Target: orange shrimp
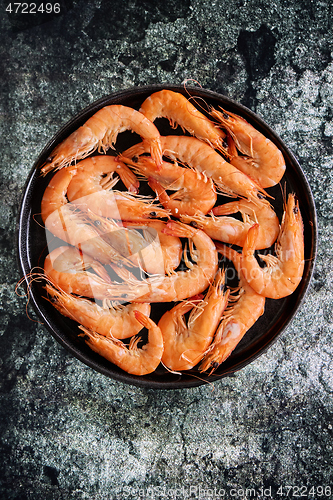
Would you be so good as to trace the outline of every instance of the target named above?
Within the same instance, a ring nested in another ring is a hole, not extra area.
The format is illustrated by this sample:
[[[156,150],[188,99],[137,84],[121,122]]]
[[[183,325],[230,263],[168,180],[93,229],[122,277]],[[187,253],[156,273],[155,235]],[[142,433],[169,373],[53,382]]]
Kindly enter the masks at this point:
[[[133,170],[137,173],[143,174],[148,180],[148,184],[156,193],[161,203],[174,217],[178,217],[182,214],[186,214],[193,215],[197,213],[205,214],[209,212],[216,203],[217,197],[213,182],[205,175],[194,169],[186,168],[179,166],[176,162],[174,163],[163,161],[160,169],[156,170],[156,165],[150,157],[142,156],[135,161],[130,161]],[[126,150],[120,157],[126,161]],[[166,190],[177,191],[171,195],[167,194]]]
[[[216,110],[212,110],[210,114],[222,124],[231,135],[237,148],[244,156],[239,156],[235,148],[229,148],[229,154],[233,154],[230,163],[260,184],[263,188],[267,188],[276,185],[283,177],[286,167],[284,158],[282,153],[272,141],[267,138],[243,118],[235,114],[226,111],[221,108],[221,111]]]
[[[76,164],[77,169],[67,189],[67,193],[68,199],[72,200],[100,191],[111,189],[115,186],[115,180],[112,174],[117,173],[129,192],[137,193],[139,186],[139,182],[135,174],[123,163],[117,157],[106,155],[101,155],[87,158],[81,161]]]
[[[280,230],[275,247],[276,256],[270,254],[258,256],[266,263],[266,267],[260,267],[254,255],[259,229],[257,224],[252,227],[249,231],[243,247],[242,258],[242,271],[246,280],[256,292],[266,297],[277,299],[287,296],[294,292],[302,278],[304,267],[304,246],[303,223],[298,203],[293,194],[289,194],[285,210],[283,216]]]
[[[159,220],[145,220],[133,222],[129,221],[119,222],[99,216],[88,210],[88,216],[93,223],[99,235],[118,252],[129,260],[135,266],[140,268],[149,274],[171,274],[176,267],[180,264],[182,252],[182,245],[179,238],[165,234],[163,231],[167,223]]]
[[[133,277],[129,272],[120,268],[117,272],[118,276],[121,275],[123,282],[113,282],[106,270],[99,262],[92,257],[73,247],[60,246],[56,248],[45,258],[44,265],[44,271],[46,278],[50,280],[53,284],[69,294],[74,294],[85,297],[94,298],[102,300],[107,299],[120,302],[129,302],[141,294],[150,291],[149,286]],[[136,290],[137,283],[140,283],[140,291]],[[90,267],[95,273],[87,271]]]
[[[129,346],[117,339],[105,337],[84,327],[80,327],[87,339],[85,340],[87,344],[92,350],[130,374],[142,376],[151,373],[157,368],[160,363],[163,352],[163,338],[160,328],[148,317],[137,310],[134,311],[135,318],[148,330],[148,341],[142,348],[138,348],[138,344],[141,339],[138,337],[132,337]]]
[[[162,361],[165,366],[171,370],[187,370],[193,368],[202,358],[207,348],[211,343],[217,327],[228,302],[229,289],[225,294],[223,290],[224,280],[224,274],[219,270],[214,281],[211,285],[204,300],[195,305],[194,299],[186,301],[180,303],[163,315],[158,324],[161,330],[164,341],[164,351],[162,357]],[[191,310],[187,325],[183,316]]]
[[[188,223],[205,231],[212,239],[239,246],[243,246],[249,229],[255,223],[259,223],[259,234],[256,243],[256,249],[264,249],[270,247],[275,242],[279,232],[279,220],[269,202],[263,199],[255,203],[244,200],[239,200],[214,207],[211,215],[205,216],[184,216],[180,218],[182,222]],[[243,221],[227,216],[227,215],[236,213],[240,211]]]
[[[135,221],[146,218],[157,217],[164,218],[169,217],[169,213],[159,205],[154,204],[154,199],[149,196],[143,196],[127,192],[112,189],[115,181],[109,185],[94,189],[93,183],[84,175],[84,170],[81,175],[73,176],[67,191],[67,196],[70,202],[82,210],[87,212],[89,210],[99,216],[119,220]]]
[[[256,201],[266,194],[262,187],[245,174],[229,163],[216,151],[207,144],[194,137],[182,136],[174,136],[161,136],[161,143],[163,154],[173,160],[179,161],[204,174],[213,180],[219,191],[229,196],[236,197],[240,196],[245,199]],[[150,151],[144,143],[139,143],[128,149],[122,155],[123,162],[125,157],[132,158],[137,157]]]
[[[65,230],[59,217],[64,217],[57,211],[66,205],[65,211],[78,208],[85,212],[89,209],[98,215],[115,219],[134,220],[151,217],[167,217],[168,213],[161,207],[153,204],[153,198],[140,196],[134,194],[138,187],[138,182],[134,173],[124,164],[114,157],[104,155],[88,158],[80,162],[76,165],[61,169],[51,179],[44,193],[41,205],[41,214],[44,224],[49,216],[54,215],[48,222],[48,228],[52,233],[52,225],[56,225],[58,231],[56,235],[63,239],[60,235]],[[118,173],[120,178],[131,192],[121,192],[112,189],[118,181],[111,176],[114,172]]]
[[[51,179],[49,183],[44,192],[43,197],[41,203],[41,216],[44,223],[45,223],[47,218],[54,212],[56,211],[62,206],[68,203],[68,200],[66,195],[68,187],[73,177],[77,171],[77,166],[71,166],[60,171],[55,174]]]
[[[53,235],[72,245],[77,247],[86,253],[93,256],[101,262],[105,264],[116,261],[125,263],[125,259],[105,241],[99,237],[99,234],[91,224],[87,222],[86,216],[74,205],[69,203],[66,196],[67,188],[77,171],[77,167],[67,167],[57,172],[50,181],[44,193],[41,204],[41,216],[47,230]],[[47,231],[48,246],[53,246]]]
[[[60,169],[88,156],[96,150],[106,152],[110,147],[114,147],[118,134],[127,130],[131,130],[139,134],[149,145],[151,155],[155,162],[157,167],[160,166],[162,159],[160,140],[160,134],[154,124],[138,111],[129,107],[120,105],[109,105],[99,110],[80,127],[55,148],[41,169],[42,174],[46,175],[50,171],[56,169]]]
[[[112,178],[112,173],[117,172],[120,178],[129,190],[133,192],[138,188],[138,181],[135,175],[129,168],[114,157],[106,156],[97,156],[81,161],[76,165],[65,168],[55,173],[51,179],[44,192],[41,204],[41,216],[44,224],[49,215],[50,215],[61,207],[67,204],[69,200],[78,198],[81,196],[105,190],[106,191],[112,189],[118,180]],[[70,198],[67,196],[70,192]]]
[[[244,278],[241,271],[242,266],[241,259],[241,255],[231,248],[221,244],[217,244],[217,250],[234,264],[239,278],[239,284],[237,290],[237,295],[229,295],[230,306],[225,310],[220,324],[216,332],[213,342],[206,352],[200,367],[201,372],[211,370],[210,374],[224,361],[228,358],[245,334],[253,325],[264,312],[265,302],[265,298],[254,291],[248,284]]]
[[[46,284],[45,288],[48,294],[47,300],[63,315],[73,320],[87,328],[107,337],[111,337],[119,339],[127,338],[138,333],[144,326],[136,320],[133,310],[137,310],[149,317],[150,311],[150,304],[147,303],[122,305],[118,304],[112,304],[105,299],[102,306],[90,300],[67,293],[57,287]]]
[[[223,141],[225,137],[225,133],[221,130],[192,104],[185,96],[180,93],[164,89],[164,90],[156,92],[149,96],[142,104],[140,110],[148,119],[154,122],[156,118],[164,117],[168,119],[172,128],[176,128],[177,124],[180,125],[184,132],[186,130],[191,134],[204,141],[214,148],[219,150],[225,153],[225,147]]]
[[[142,230],[144,236],[140,239],[136,238],[131,245],[130,251],[129,260],[140,267],[149,274],[162,274],[171,275],[181,262],[182,250],[182,245],[181,241],[177,236],[169,235],[164,232],[167,223],[162,221],[154,220],[144,220],[136,222],[123,222],[124,226],[131,229],[131,237],[134,230]]]
[[[149,293],[141,292],[135,300],[135,302],[164,302],[181,300],[198,294],[205,290],[213,280],[218,268],[218,258],[216,249],[212,240],[202,231],[191,227],[176,221],[169,221],[165,227],[164,232],[169,235],[190,239],[190,252],[193,262],[189,262],[184,252],[184,258],[185,264],[190,268],[186,271],[178,271],[169,276],[160,277],[144,280],[142,284],[151,286]],[[137,285],[138,292],[140,288],[140,281]],[[194,250],[193,246],[197,247]]]

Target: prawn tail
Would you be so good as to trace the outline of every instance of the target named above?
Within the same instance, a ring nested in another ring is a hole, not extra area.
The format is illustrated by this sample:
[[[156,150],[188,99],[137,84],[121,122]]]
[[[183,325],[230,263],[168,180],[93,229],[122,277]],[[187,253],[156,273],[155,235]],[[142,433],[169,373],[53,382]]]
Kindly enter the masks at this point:
[[[126,187],[129,192],[132,193],[137,194],[139,190],[140,185],[139,181],[136,176],[127,166],[126,169],[124,164],[121,169],[118,173],[122,181]]]
[[[141,311],[137,310],[134,310],[133,312],[136,319],[138,321],[146,328],[148,329],[152,327],[154,324],[154,323],[148,316],[144,315]]]
[[[259,232],[259,224],[254,224],[249,230],[247,234],[243,248],[243,252],[242,253],[243,257],[251,256],[252,255],[254,251],[256,246],[256,242],[258,238]]]
[[[159,138],[157,138],[150,141],[150,153],[153,160],[156,165],[157,170],[160,170],[162,166],[162,157],[163,155],[162,146]]]
[[[195,233],[195,229],[191,228],[180,222],[176,221],[168,221],[167,225],[166,226],[163,230],[164,233],[169,235],[176,236],[182,238],[190,238],[193,234],[194,231]]]

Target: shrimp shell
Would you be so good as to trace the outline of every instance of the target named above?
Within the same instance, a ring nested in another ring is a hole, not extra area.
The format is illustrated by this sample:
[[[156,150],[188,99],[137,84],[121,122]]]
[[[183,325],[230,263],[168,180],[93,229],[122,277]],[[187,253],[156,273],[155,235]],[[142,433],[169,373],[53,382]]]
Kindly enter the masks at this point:
[[[276,256],[270,254],[258,256],[267,264],[264,268],[260,267],[255,257],[254,252],[258,235],[259,227],[256,223],[249,231],[243,247],[242,258],[242,272],[245,278],[253,289],[258,293],[268,298],[279,299],[288,296],[294,292],[302,279],[304,268],[304,246],[303,223],[298,202],[290,192],[283,216],[280,230],[275,247]]]
[[[279,219],[268,201],[263,199],[255,203],[244,200],[239,200],[214,207],[211,214],[206,216],[182,216],[181,220],[205,231],[212,239],[239,246],[243,246],[249,229],[257,222],[259,225],[259,234],[256,243],[256,249],[262,249],[269,248],[276,241],[279,231]],[[236,213],[240,212],[243,220],[241,221],[227,215]]]
[[[162,159],[160,140],[160,134],[154,124],[138,111],[132,108],[121,105],[112,105],[104,107],[98,111],[91,117],[80,127],[55,148],[41,169],[42,174],[45,175],[51,170],[60,169],[88,156],[96,150],[105,152],[116,143],[118,134],[127,130],[131,130],[139,134],[148,145],[153,159],[156,163],[157,167],[160,166]]]
[[[139,186],[139,181],[133,172],[123,163],[117,157],[106,155],[100,155],[87,158],[77,163],[75,173],[72,177],[71,181],[68,185],[67,192],[67,196],[70,201],[103,190],[107,191],[113,188],[116,182],[111,175],[117,173],[129,192],[132,193],[137,193]]]
[[[224,273],[219,270],[204,299],[197,304],[192,299],[180,303],[163,315],[158,324],[162,332],[164,343],[164,350],[162,358],[164,365],[171,370],[187,370],[193,368],[201,359],[204,353],[211,342],[221,318],[223,312],[227,305],[228,301],[229,291],[224,292],[223,288],[224,280]],[[187,324],[185,322],[184,315],[191,311]]]
[[[155,220],[127,221],[119,222],[98,216],[89,210],[87,215],[92,221],[99,235],[113,248],[121,255],[125,257],[131,263],[149,274],[172,274],[173,270],[180,264],[182,251],[182,245],[180,239],[176,237],[168,235],[163,232],[166,226],[166,222]]]
[[[87,220],[87,216],[73,204],[69,203],[66,196],[67,188],[71,180],[76,172],[76,168],[68,167],[57,172],[50,181],[44,193],[41,204],[41,216],[45,225],[45,229],[53,235],[91,255],[96,259],[105,264],[116,261],[125,263],[126,259],[100,237],[98,232]],[[47,231],[48,246],[53,246]]]
[[[232,155],[231,149],[233,149],[233,156],[231,156],[230,163],[259,183],[263,188],[267,188],[276,185],[282,178],[285,172],[286,167],[284,158],[282,153],[272,141],[267,138],[243,118],[235,114],[226,111],[221,108],[221,111],[216,110],[212,110],[210,114],[221,123],[231,135],[236,146],[242,154],[247,156],[239,156],[236,150],[229,145],[229,155]]]
[[[78,175],[73,175],[67,190],[67,197],[72,204],[84,211],[90,211],[101,217],[105,217],[117,220],[125,220],[130,221],[141,220],[145,218],[158,217],[164,218],[169,216],[169,212],[159,205],[154,204],[154,200],[152,197],[139,195],[134,192],[130,192],[120,191],[112,189],[115,184],[101,186],[100,183],[93,182],[85,175],[85,171],[84,167],[78,171]],[[120,164],[128,168],[118,160],[112,160],[115,165]],[[94,171],[94,164],[89,165]],[[100,172],[98,171],[95,175],[100,176]],[[132,179],[127,175],[130,183]],[[99,163],[95,163],[97,168]]]
[[[230,295],[229,300],[230,304],[223,314],[221,322],[217,330],[212,344],[207,350],[199,369],[203,372],[210,370],[210,374],[224,361],[228,358],[245,334],[253,325],[264,312],[265,304],[265,298],[254,291],[249,285],[244,278],[241,271],[242,266],[241,261],[241,255],[229,247],[218,243],[217,250],[228,259],[232,261],[238,274],[239,280],[238,295]]]
[[[155,164],[150,157],[142,156],[136,161],[130,161],[132,169],[137,173],[143,174],[148,180],[148,184],[156,193],[161,203],[173,216],[178,218],[183,214],[194,215],[198,213],[206,214],[212,209],[216,202],[217,198],[216,191],[212,179],[207,178],[205,174],[194,169],[182,167],[175,162],[173,163],[163,161],[161,166],[157,171]],[[125,151],[123,156],[118,157],[128,162]],[[166,190],[176,191],[168,196]]]
[[[174,160],[179,161],[204,174],[213,180],[219,191],[231,197],[241,197],[255,202],[264,195],[267,194],[262,187],[241,171],[229,163],[216,151],[207,144],[194,137],[180,136],[169,135],[171,136],[161,136],[161,146],[164,155]],[[144,143],[140,143],[126,150],[122,155],[122,160],[125,161],[125,156],[131,159],[150,151]]]
[[[103,307],[93,301],[67,293],[57,287],[46,284],[45,288],[50,298],[48,299],[55,308],[63,315],[73,320],[87,328],[107,337],[113,337],[119,339],[123,339],[139,333],[143,326],[135,317],[134,310],[138,310],[147,316],[150,314],[150,307],[149,303],[121,305],[113,305],[104,300]]]
[[[44,272],[46,277],[56,286],[68,293],[90,298],[100,299],[101,300],[108,299],[114,301],[128,302],[136,298],[140,294],[149,292],[150,288],[148,284],[141,282],[131,275],[131,273],[125,270],[115,268],[118,275],[120,274],[123,282],[113,282],[104,267],[92,257],[73,247],[60,246],[56,248],[45,258],[44,265]],[[87,271],[90,267],[95,273]],[[140,283],[140,289],[137,288],[137,283]]]
[[[131,248],[131,254],[128,258],[134,264],[141,265],[144,271],[150,274],[162,274],[171,275],[181,262],[182,250],[182,245],[180,239],[175,236],[169,235],[164,232],[167,223],[159,220],[144,220],[136,222],[124,222],[124,227],[133,229],[143,229],[143,241],[140,246],[140,241],[136,240]]]
[[[191,227],[176,221],[169,221],[165,227],[164,232],[169,235],[190,239],[191,247],[196,246],[191,251],[192,260],[196,263],[185,262],[189,268],[187,271],[178,271],[169,276],[157,277],[151,281],[150,279],[144,280],[144,284],[152,286],[149,293],[142,292],[134,302],[165,302],[182,300],[200,293],[206,289],[213,280],[218,268],[218,258],[216,249],[212,240],[203,231]],[[140,281],[137,286],[140,287]]]
[[[53,175],[43,194],[43,197],[41,203],[41,215],[44,225],[49,215],[50,215],[61,207],[68,203],[67,194],[67,190],[70,183],[77,171],[77,166],[71,166],[60,171]]]
[[[148,119],[154,122],[156,118],[164,117],[168,119],[172,128],[176,128],[177,124],[185,131],[206,142],[212,147],[225,153],[225,148],[222,141],[225,137],[225,133],[221,130],[210,120],[195,107],[185,96],[180,93],[164,89],[164,90],[156,92],[149,96],[142,104],[140,110]]]
[[[139,337],[132,337],[128,347],[118,339],[111,338],[107,338],[95,332],[81,326],[80,328],[84,333],[87,345],[94,351],[109,361],[115,364],[128,373],[141,376],[151,373],[156,369],[160,362],[163,352],[163,338],[160,328],[148,317],[135,309],[134,316],[142,325],[148,329],[148,341],[142,348],[138,348]]]

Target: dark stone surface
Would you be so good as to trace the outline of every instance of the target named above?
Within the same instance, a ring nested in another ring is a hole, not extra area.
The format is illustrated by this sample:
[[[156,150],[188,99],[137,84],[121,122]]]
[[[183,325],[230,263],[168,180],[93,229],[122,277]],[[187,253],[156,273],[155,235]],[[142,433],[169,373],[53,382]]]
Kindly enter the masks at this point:
[[[292,497],[285,488],[278,496],[279,487],[304,487],[305,498],[333,498],[329,491],[316,488],[333,486],[332,455],[332,396],[333,392],[332,329],[332,198],[333,71],[332,54],[332,5],[328,0],[230,1],[189,0],[181,2],[76,0],[61,2],[61,14],[35,17],[31,14],[14,15],[4,11],[9,2],[2,2],[0,40],[1,129],[0,280],[1,311],[0,334],[0,429],[1,433],[0,496],[6,500],[57,499],[189,498],[230,498],[233,487],[239,491],[232,498],[244,498],[241,489],[254,488],[257,497],[271,499]],[[313,282],[303,306],[287,330],[265,355],[229,379],[189,390],[157,391],[118,384],[93,371],[72,357],[53,340],[26,304],[26,298],[16,296],[15,286],[20,278],[15,255],[15,226],[21,192],[35,158],[58,128],[91,102],[115,90],[151,83],[180,83],[189,78],[197,80],[205,88],[224,93],[258,113],[284,139],[301,163],[315,196],[319,221],[319,252]]]

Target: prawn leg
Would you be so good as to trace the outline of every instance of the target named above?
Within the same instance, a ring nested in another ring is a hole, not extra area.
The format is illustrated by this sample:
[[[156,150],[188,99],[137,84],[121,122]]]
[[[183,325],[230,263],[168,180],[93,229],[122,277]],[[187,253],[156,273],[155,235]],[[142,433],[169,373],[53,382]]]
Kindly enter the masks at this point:
[[[276,240],[280,229],[278,217],[270,204],[267,200],[263,199],[255,203],[245,200],[239,200],[227,203],[213,208],[212,213],[216,216],[230,215],[238,212],[242,215],[243,223],[243,230],[241,238],[238,243],[231,241],[228,243],[237,244],[243,247],[247,232],[254,223],[259,223],[259,235],[256,244],[256,249],[261,249],[270,248]]]
[[[112,261],[122,262],[125,265],[126,259],[100,237],[98,232],[87,219],[86,214],[80,210],[78,206],[68,202],[67,193],[68,187],[75,176],[77,172],[77,167],[67,167],[55,173],[45,190],[41,204],[41,216],[45,226],[48,243],[48,247],[52,248],[52,240],[50,237],[50,233],[69,244],[81,249],[84,253],[91,255],[104,264],[108,264]],[[127,264],[131,265],[128,260]]]
[[[177,162],[172,163],[163,161],[161,167],[157,170],[155,165],[150,157],[142,156],[138,158],[134,161],[126,157],[127,152],[119,156],[125,163],[129,163],[135,172],[144,176],[148,179],[148,184],[155,192],[163,206],[170,211],[173,216],[178,217],[182,214],[187,214],[192,215],[198,213],[207,214],[216,203],[217,197],[215,188],[212,179],[207,178],[205,174],[200,172],[193,168],[186,168],[177,164]],[[166,190],[176,191],[172,195],[168,195]]]
[[[182,249],[182,245],[180,239],[174,236],[166,235],[163,231],[167,223],[158,220],[126,221],[122,223],[101,217],[89,211],[88,216],[92,221],[98,233],[105,241],[134,266],[139,268],[149,274],[157,275],[172,274],[174,269],[180,264]]]
[[[136,239],[131,246],[131,256],[128,258],[135,264],[140,265],[149,274],[162,275],[173,275],[174,269],[178,267],[181,261],[182,251],[182,245],[180,239],[176,236],[169,235],[164,232],[167,223],[159,220],[144,220],[135,222],[124,222],[124,226],[132,231],[136,229],[141,229],[143,233],[142,240]]]
[[[113,282],[104,267],[92,257],[73,247],[60,246],[56,248],[45,258],[44,265],[44,269],[45,277],[50,280],[53,284],[69,294],[74,294],[85,297],[103,300],[108,299],[112,301],[125,302],[132,301],[143,293],[147,293],[150,289],[150,285],[136,279],[130,272],[120,267],[118,272],[122,278],[122,282]],[[113,266],[116,271],[117,273],[117,267]],[[91,269],[96,272],[87,271]]]
[[[112,189],[117,181],[112,176],[117,173],[129,192],[133,193],[137,193],[139,186],[139,182],[135,174],[122,162],[114,156],[103,155],[90,157],[80,161],[76,165],[76,171],[68,185],[67,192],[68,199],[72,201],[78,198],[103,190],[107,191]]]
[[[203,292],[213,281],[218,268],[218,258],[215,245],[211,239],[201,230],[188,226],[177,221],[169,221],[166,225],[163,231],[165,234],[182,238],[186,238],[190,240],[191,255],[193,262],[188,262],[184,256],[185,265],[190,268],[186,271],[180,270],[169,276],[150,278],[142,282],[151,287],[149,293],[142,292],[134,302],[165,302],[183,300]],[[140,287],[140,282],[137,286]]]
[[[164,155],[174,161],[178,160],[184,164],[212,179],[218,190],[228,196],[235,197],[239,197],[256,202],[268,193],[255,181],[228,162],[216,151],[207,144],[194,137],[182,136],[174,136],[161,136],[161,146]],[[123,153],[121,157],[124,162],[126,158],[136,158],[144,153],[150,152],[143,142],[130,148]]]
[[[244,200],[239,200],[214,207],[209,215],[204,216],[199,214],[193,216],[185,215],[181,216],[181,221],[201,229],[214,240],[216,240],[234,245],[243,246],[249,229],[256,223],[259,223],[259,235],[256,241],[256,249],[261,249],[268,248],[275,242],[279,232],[279,220],[268,201],[263,199],[255,203]],[[238,212],[242,214],[242,221],[226,215],[234,214]]]

